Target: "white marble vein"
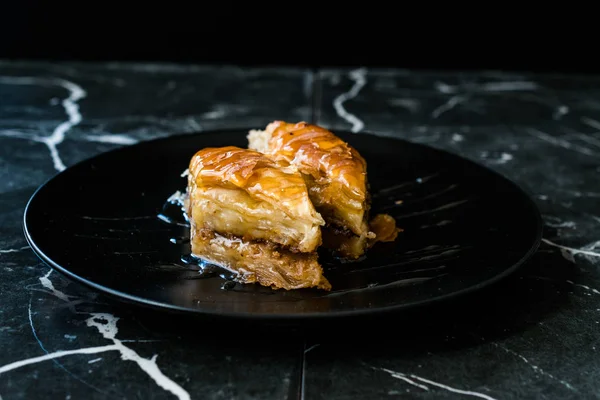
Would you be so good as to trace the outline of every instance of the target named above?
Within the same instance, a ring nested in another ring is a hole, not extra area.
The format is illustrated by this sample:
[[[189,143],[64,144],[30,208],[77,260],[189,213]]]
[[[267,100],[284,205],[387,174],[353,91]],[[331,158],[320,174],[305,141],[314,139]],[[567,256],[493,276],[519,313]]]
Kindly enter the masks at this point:
[[[586,191],[583,192],[575,190],[563,189],[559,188],[555,188],[557,191],[565,193],[570,196],[576,197],[581,198],[579,197],[600,198],[600,192]]]
[[[563,126],[562,129],[565,133],[568,133],[568,137],[576,139],[592,146],[600,150],[600,139],[598,139],[591,134],[585,134],[566,126]]]
[[[431,113],[432,118],[436,119],[446,112],[451,110],[458,105],[463,103],[467,100],[467,96],[462,96],[456,95],[458,96],[453,96],[449,98],[446,102],[435,109]]]
[[[0,130],[0,135],[1,137],[5,137],[23,139],[36,140],[36,136],[32,137],[31,135],[25,134],[24,133],[13,130]]]
[[[547,244],[569,253],[573,255],[581,254],[582,255],[594,258],[595,257],[600,257],[600,253],[595,252],[590,250],[599,245],[599,242],[594,242],[588,245],[583,247],[582,249],[578,249],[561,245],[553,242],[547,239],[543,238],[542,241]]]
[[[577,225],[574,221],[561,221],[555,222],[546,220],[545,223],[547,226],[555,228],[565,228],[574,229],[578,226]]]
[[[106,396],[110,396],[110,393],[105,391],[99,387],[95,386],[83,379],[79,376],[73,373],[56,359],[61,357],[53,357],[52,361],[74,379],[75,379],[92,389]],[[34,325],[32,311],[32,298],[30,298],[28,309],[28,317],[29,323],[31,330],[33,336],[37,342],[41,350],[47,355],[51,354],[46,348],[43,344],[41,340],[38,335]]]
[[[383,368],[380,368],[380,370],[388,373],[393,377],[404,381],[410,384],[426,391],[429,391],[429,388],[427,386],[419,384],[413,380],[409,379],[406,375],[387,369]]]
[[[538,89],[539,87],[535,82],[525,81],[505,81],[503,82],[470,83],[459,85],[450,85],[443,82],[438,82],[434,85],[439,92],[447,94],[453,94],[461,91],[478,92],[503,92],[526,91],[530,91]]]
[[[43,287],[50,291],[51,294],[63,301],[70,304],[72,296],[68,296],[63,292],[55,288],[52,282],[49,278],[53,270],[50,270],[47,274],[39,278],[39,280]]]
[[[574,286],[582,288],[590,292],[595,294],[600,295],[600,291],[596,289],[590,287],[586,285],[576,283],[570,280],[566,280],[566,282]]]
[[[130,145],[138,143],[138,140],[129,136],[122,134],[108,134],[104,135],[86,135],[82,138],[87,141],[94,142],[125,145]]]
[[[5,250],[0,249],[0,254],[4,254],[13,253],[19,252],[31,248],[28,246],[23,246],[23,247],[11,249],[3,249]]]
[[[396,98],[391,100],[390,99],[389,104],[393,106],[398,106],[403,108],[407,110],[412,113],[415,113],[420,108],[420,104],[418,100],[410,98]]]
[[[407,374],[384,368],[370,367],[373,369],[385,372],[394,378],[399,379],[423,390],[430,391],[431,386],[443,389],[449,392],[490,400],[496,400],[495,398],[483,393],[460,389],[424,378],[413,374]]]
[[[188,392],[175,382],[162,373],[156,362],[157,354],[149,359],[142,357],[132,349],[126,346],[122,341],[117,338],[118,331],[117,322],[120,319],[109,313],[95,313],[77,312],[73,307],[72,311],[78,314],[86,314],[90,316],[86,320],[87,326],[96,328],[99,333],[106,339],[112,341],[110,345],[68,350],[63,350],[45,354],[45,355],[17,361],[5,365],[0,367],[0,374],[24,366],[71,355],[80,354],[95,354],[110,351],[119,351],[123,360],[135,362],[158,386],[171,393],[181,400],[188,400],[191,398]],[[67,303],[72,303],[71,298],[74,298],[55,288],[50,278],[52,271],[51,269],[47,274],[39,278],[41,285],[48,290],[48,293]],[[29,307],[30,323],[34,332],[33,322],[31,310]]]
[[[600,131],[600,121],[587,117],[581,117],[581,122],[591,127]]]
[[[79,110],[78,101],[82,99],[86,96],[85,90],[78,85],[72,82],[58,78],[24,77],[0,77],[0,84],[29,85],[53,85],[61,87],[67,90],[69,94],[61,103],[68,117],[68,119],[57,126],[49,136],[38,136],[30,137],[30,139],[44,144],[48,147],[54,166],[57,171],[62,171],[66,168],[60,156],[57,146],[64,141],[65,135],[70,129],[81,122],[82,116]]]
[[[311,346],[307,348],[306,348],[304,352],[305,354],[320,346],[320,344],[315,344]]]
[[[313,91],[314,79],[314,74],[313,72],[309,72],[304,74],[303,79],[303,91],[304,95],[307,99],[311,99]]]
[[[589,286],[581,284],[576,283],[570,280],[563,281],[573,286],[581,288],[589,292],[589,295],[593,294],[598,295],[600,295],[600,290],[598,290]],[[533,279],[546,281],[557,282],[563,282],[558,280],[543,276],[528,276],[528,278]],[[600,311],[600,309],[597,310]]]
[[[572,143],[566,140],[560,138],[554,137],[548,134],[532,128],[528,128],[527,133],[537,138],[547,142],[555,146],[580,153],[589,156],[600,157],[600,153],[594,151],[584,146]]]
[[[46,354],[42,356],[35,357],[17,361],[4,365],[0,367],[0,374],[25,366],[45,361],[76,354],[95,354],[110,351],[115,351],[119,349],[116,345],[105,345],[107,346],[102,346],[83,348],[71,350],[64,350]]]
[[[580,140],[597,147],[600,148],[600,140],[595,138],[595,137],[589,135],[578,133],[577,132],[576,137]]]
[[[349,78],[355,82],[348,92],[345,92],[336,97],[333,102],[333,106],[337,114],[352,125],[351,130],[353,133],[360,132],[364,127],[364,123],[356,115],[349,113],[345,108],[343,103],[356,97],[362,88],[366,85],[367,81],[366,76],[367,72],[367,68],[360,68],[349,72]]]
[[[534,364],[524,356],[504,346],[496,343],[492,343],[497,347],[514,356],[521,360],[531,368],[535,372],[547,377],[558,382],[570,390],[575,391],[576,389],[569,383],[563,380],[557,378],[553,375],[547,372],[538,366]]]
[[[191,398],[188,392],[175,382],[162,373],[156,362],[158,355],[155,354],[152,358],[148,359],[144,358],[139,355],[132,349],[124,345],[116,336],[118,332],[117,322],[119,318],[107,313],[92,313],[90,317],[86,321],[87,325],[91,327],[95,327],[104,338],[113,342],[115,347],[121,354],[121,359],[134,362],[155,381],[157,385],[173,394],[180,400],[188,400]]]

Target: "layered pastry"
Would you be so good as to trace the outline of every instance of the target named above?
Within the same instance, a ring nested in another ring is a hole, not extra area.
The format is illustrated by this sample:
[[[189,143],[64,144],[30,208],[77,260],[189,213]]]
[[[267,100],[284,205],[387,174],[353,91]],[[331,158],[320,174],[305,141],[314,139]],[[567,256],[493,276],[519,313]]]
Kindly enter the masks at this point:
[[[264,131],[258,130],[251,130],[248,136],[249,148],[263,153],[278,162],[294,166],[300,171],[308,189],[309,196],[317,211],[322,215],[327,225],[323,232],[323,246],[332,249],[345,258],[356,259],[363,255],[368,246],[376,241],[387,241],[396,239],[393,234],[378,239],[369,226],[370,199],[368,189],[366,161],[354,148],[325,128],[303,122],[295,123],[288,123],[281,121],[274,121],[268,125]],[[386,229],[397,233],[394,220],[385,218]],[[393,220],[393,227],[388,226]]]
[[[197,152],[191,159],[188,172],[187,211],[191,226],[191,249],[195,256],[237,273],[241,282],[248,283],[256,282],[262,285],[283,289],[318,288],[327,290],[331,288],[318,261],[316,250],[322,243],[321,227],[326,224],[311,202],[304,179],[295,167],[282,163],[259,152],[232,146],[217,148],[206,148]]]

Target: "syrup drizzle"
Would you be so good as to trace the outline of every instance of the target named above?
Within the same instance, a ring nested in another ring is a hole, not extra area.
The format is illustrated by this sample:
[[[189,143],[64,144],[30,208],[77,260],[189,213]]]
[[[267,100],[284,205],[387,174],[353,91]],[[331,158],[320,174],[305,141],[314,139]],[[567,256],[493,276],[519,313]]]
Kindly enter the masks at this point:
[[[236,274],[226,270],[220,266],[207,262],[196,256],[192,254],[184,254],[181,258],[181,262],[185,264],[197,266],[199,267],[199,275],[194,279],[203,279],[210,278],[219,277],[226,280],[232,280],[236,278]]]
[[[186,227],[190,227],[189,219],[185,207],[186,194],[178,190],[171,195],[164,203],[161,211],[157,216],[158,218],[167,223]]]

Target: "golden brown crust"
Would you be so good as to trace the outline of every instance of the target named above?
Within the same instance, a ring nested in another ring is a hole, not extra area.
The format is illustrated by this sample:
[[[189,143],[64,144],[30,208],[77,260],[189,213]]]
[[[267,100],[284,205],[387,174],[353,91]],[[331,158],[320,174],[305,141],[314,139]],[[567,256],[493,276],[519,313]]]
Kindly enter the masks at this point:
[[[251,179],[262,169],[277,169],[277,165],[275,161],[258,152],[233,146],[226,146],[215,148],[205,148],[197,152],[191,159],[189,169],[189,173],[200,186],[223,186],[229,184],[238,188],[246,188],[252,184]]]
[[[231,146],[216,148],[206,148],[199,151],[192,157],[189,168],[189,178],[196,187],[213,187],[242,189],[257,200],[264,201],[281,206],[291,216],[298,217],[298,202],[304,202],[307,198],[306,186],[301,176],[291,169],[285,167],[261,153],[252,150]],[[318,215],[314,215],[314,219],[319,219]]]
[[[285,161],[297,167],[305,176],[311,199],[316,208],[323,216],[328,223],[338,225],[348,229],[358,235],[364,235],[367,228],[365,222],[368,212],[368,202],[366,162],[360,154],[352,147],[328,130],[318,126],[301,122],[294,124],[281,121],[274,121],[266,129],[271,134],[268,144],[267,154],[278,160]]]
[[[279,248],[271,243],[250,242],[239,238],[227,238],[205,229],[199,230],[192,226],[191,235],[191,241],[192,253],[198,257],[207,261],[213,263],[238,274],[237,280],[243,283],[255,283],[275,289],[282,289],[289,290],[305,288],[314,288],[331,291],[331,283],[324,277],[322,268],[318,262],[317,253],[305,253],[297,254]]]

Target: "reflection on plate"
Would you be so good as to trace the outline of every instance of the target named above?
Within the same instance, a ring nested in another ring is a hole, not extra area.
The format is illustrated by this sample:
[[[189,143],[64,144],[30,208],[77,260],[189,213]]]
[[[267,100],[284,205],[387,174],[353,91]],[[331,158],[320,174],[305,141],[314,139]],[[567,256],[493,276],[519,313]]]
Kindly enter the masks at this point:
[[[189,229],[181,214],[181,207],[171,194],[185,190],[186,180],[180,176],[194,153],[202,147],[233,145],[245,147],[247,130],[209,132],[159,139],[105,153],[69,168],[46,183],[32,196],[25,213],[25,233],[34,250],[43,261],[71,278],[101,291],[133,302],[186,312],[250,318],[303,318],[358,315],[414,307],[484,287],[513,271],[535,251],[541,238],[541,219],[535,205],[516,185],[492,171],[455,155],[413,143],[365,134],[335,133],[358,149],[368,164],[373,214],[386,213],[392,215],[403,230],[394,243],[379,243],[357,262],[343,263],[324,253],[319,257],[332,288],[331,292],[312,290],[280,291],[254,285],[232,284],[222,270],[209,268],[200,274],[198,265],[189,262]]]

